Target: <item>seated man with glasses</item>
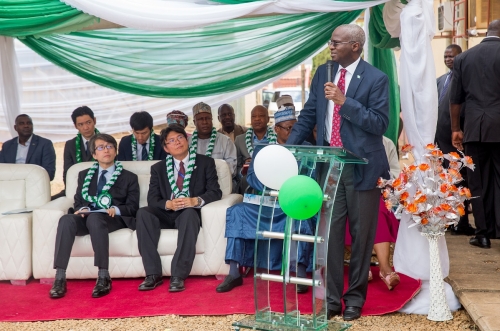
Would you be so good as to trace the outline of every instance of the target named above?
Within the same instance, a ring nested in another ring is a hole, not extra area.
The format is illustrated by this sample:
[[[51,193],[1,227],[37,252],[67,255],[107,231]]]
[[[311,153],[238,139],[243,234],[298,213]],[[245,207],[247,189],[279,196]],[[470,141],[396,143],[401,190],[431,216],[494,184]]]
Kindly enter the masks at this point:
[[[239,266],[254,267],[254,257],[255,239],[259,209],[259,205],[243,202],[226,209],[226,230],[225,235],[227,242],[225,259],[230,268],[229,274],[217,288],[216,292],[221,293],[230,291],[234,288],[243,284],[243,279],[239,270]],[[260,245],[256,268],[268,268],[272,270],[281,270],[283,240],[274,239],[270,241],[269,260],[265,241]],[[296,121],[294,108],[290,106],[282,106],[275,114],[275,129],[278,144],[285,144],[292,128]],[[267,226],[269,231],[284,232],[286,216],[279,207],[262,206],[260,221],[260,231]],[[312,245],[301,242],[299,246],[297,277],[306,277],[306,270],[309,265]],[[260,149],[257,149],[253,154],[247,177],[248,184],[257,191],[262,191],[264,186],[256,177],[253,167],[253,161]],[[299,222],[294,222],[294,231],[303,234],[313,234],[313,220]],[[308,286],[298,284],[297,293],[304,293],[308,291]],[[282,101],[286,103],[288,99],[284,97]]]
[[[139,207],[139,197],[140,193],[137,175],[124,169],[120,162],[114,162],[117,154],[117,142],[111,135],[99,133],[90,138],[88,147],[92,152],[92,156],[96,161],[90,169],[81,171],[78,177],[78,187],[74,199],[74,214],[68,214],[61,217],[58,224],[55,247],[54,267],[56,271],[55,280],[49,294],[51,298],[62,298],[66,293],[66,270],[68,265],[75,236],[83,236],[89,234],[94,252],[94,264],[98,269],[98,278],[91,297],[97,298],[109,294],[111,289],[111,279],[108,271],[109,261],[109,233],[124,228],[135,229],[135,215]]]
[[[190,152],[187,135],[182,126],[176,124],[172,124],[162,131],[160,139],[167,154],[166,161],[161,161],[155,164],[151,168],[150,184],[147,198],[148,206],[140,209],[137,214],[137,230],[138,246],[146,273],[146,278],[139,286],[140,291],[152,290],[163,283],[162,276],[162,265],[158,251],[161,229],[178,229],[177,246],[171,264],[170,292],[177,292],[185,290],[184,281],[190,273],[196,253],[196,244],[201,225],[201,207],[214,201],[222,199],[222,192],[219,186],[214,158]]]

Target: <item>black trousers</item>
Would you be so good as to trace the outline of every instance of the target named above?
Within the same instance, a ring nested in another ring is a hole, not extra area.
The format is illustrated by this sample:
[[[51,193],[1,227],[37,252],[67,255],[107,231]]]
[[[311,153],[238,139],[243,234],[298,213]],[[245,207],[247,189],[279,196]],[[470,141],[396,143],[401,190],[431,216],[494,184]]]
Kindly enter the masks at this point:
[[[62,216],[59,221],[57,231],[56,238],[54,262],[54,268],[58,268],[67,269],[73,244],[76,236],[82,236],[90,234],[91,241],[94,252],[94,265],[102,269],[108,269],[109,265],[109,233],[127,227],[120,216],[112,217],[106,214],[100,213],[93,213],[83,217],[81,215],[69,214]]]
[[[201,220],[197,210],[190,208],[178,211],[169,211],[155,207],[142,207],[137,213],[137,234],[139,250],[142,257],[144,267],[147,275],[157,274],[161,276],[162,272],[161,260],[158,251],[158,245],[161,233],[161,229],[178,229],[177,247],[173,257],[171,268],[171,276],[180,277],[183,279],[187,278],[192,268],[196,252],[196,244],[201,225]]]
[[[346,164],[339,180],[333,210],[329,235],[327,265],[327,301],[328,309],[341,310],[341,299],[342,297],[346,306],[364,307],[368,284],[368,275],[377,226],[380,197],[380,188],[363,191],[355,190],[353,183],[354,164]],[[349,219],[350,233],[352,237],[352,247],[349,271],[349,287],[344,294],[344,255],[346,215]]]
[[[469,142],[465,144],[465,154],[471,157],[476,166],[474,171],[467,169],[469,187],[473,197],[478,197],[471,200],[476,229],[476,235],[491,238],[500,238],[500,143]]]

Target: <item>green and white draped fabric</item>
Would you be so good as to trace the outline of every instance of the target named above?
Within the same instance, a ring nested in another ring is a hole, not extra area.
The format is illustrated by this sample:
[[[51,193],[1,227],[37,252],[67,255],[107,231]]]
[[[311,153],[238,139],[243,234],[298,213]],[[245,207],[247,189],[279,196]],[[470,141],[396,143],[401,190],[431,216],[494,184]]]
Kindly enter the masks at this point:
[[[77,75],[100,85],[123,92],[153,97],[172,98],[194,98],[240,90],[280,76],[309,57],[326,44],[335,26],[351,22],[359,15],[360,11],[342,13],[311,13],[292,15],[279,15],[239,19],[220,23],[200,29],[166,33],[142,31],[129,29],[118,29],[82,32],[38,38],[30,37],[23,39],[23,43],[48,60]]]

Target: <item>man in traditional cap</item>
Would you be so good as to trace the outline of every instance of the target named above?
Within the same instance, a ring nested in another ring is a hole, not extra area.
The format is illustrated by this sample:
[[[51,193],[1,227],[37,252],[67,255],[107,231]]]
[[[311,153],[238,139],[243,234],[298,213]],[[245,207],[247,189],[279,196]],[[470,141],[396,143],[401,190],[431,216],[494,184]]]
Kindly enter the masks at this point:
[[[218,119],[222,126],[218,131],[219,132],[229,137],[232,141],[234,143],[236,137],[245,133],[247,128],[237,124],[235,124],[235,115],[234,110],[232,106],[228,104],[222,104],[218,109]]]
[[[180,125],[184,128],[186,128],[188,124],[188,116],[184,113],[178,110],[174,110],[172,111],[166,115],[167,125],[175,124],[179,124]]]
[[[226,254],[226,263],[230,265],[229,275],[224,280],[216,289],[216,292],[221,293],[230,291],[234,288],[243,284],[243,279],[239,271],[239,266],[254,267],[254,257],[255,237],[260,206],[244,202],[228,208],[226,215],[226,230],[225,235],[227,239]],[[290,107],[284,107],[275,113],[275,130],[278,144],[285,144],[293,126],[296,121],[294,108]],[[274,270],[280,270],[282,257],[282,240],[271,240],[268,257],[267,250],[263,251],[259,250],[256,267]],[[268,227],[267,231],[283,232],[287,217],[279,207],[274,208],[263,206],[261,211],[260,222],[260,230]],[[300,245],[299,246],[297,277],[305,277],[310,255],[310,245]],[[247,179],[251,187],[258,191],[263,191],[263,185],[256,177],[252,162],[249,167]],[[312,221],[303,221],[300,230],[300,234],[313,234]],[[297,293],[304,293],[308,291],[308,287],[300,284],[297,288]],[[258,150],[253,153],[253,161]],[[262,242],[260,246],[264,246],[267,240]]]
[[[200,102],[193,107],[193,121],[196,128],[191,137],[189,137],[189,144],[195,149],[198,154],[202,154],[215,159],[221,159],[227,162],[227,163],[233,177],[235,175],[237,162],[236,155],[236,147],[229,137],[217,131],[213,126],[213,120],[210,106],[206,103]]]

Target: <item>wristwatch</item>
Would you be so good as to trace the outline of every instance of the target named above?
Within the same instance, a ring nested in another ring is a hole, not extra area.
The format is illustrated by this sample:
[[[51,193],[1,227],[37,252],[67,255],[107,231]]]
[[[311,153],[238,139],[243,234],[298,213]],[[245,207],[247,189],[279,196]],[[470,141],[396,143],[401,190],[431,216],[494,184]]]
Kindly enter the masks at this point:
[[[197,197],[197,203],[196,207],[202,206],[201,205],[203,201],[200,197]]]

